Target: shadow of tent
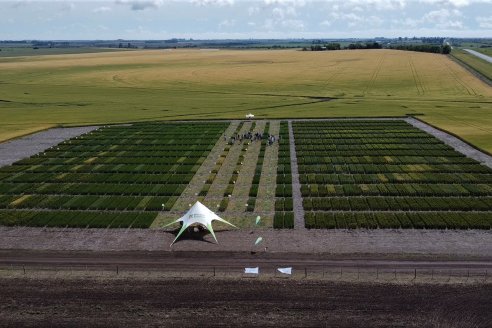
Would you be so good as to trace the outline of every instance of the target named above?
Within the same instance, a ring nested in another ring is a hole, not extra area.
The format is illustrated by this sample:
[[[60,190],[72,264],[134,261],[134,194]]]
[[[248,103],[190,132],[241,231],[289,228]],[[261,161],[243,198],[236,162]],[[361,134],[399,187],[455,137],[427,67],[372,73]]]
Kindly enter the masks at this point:
[[[203,229],[199,229],[198,230],[196,226],[192,226],[185,230],[181,235],[179,239],[174,242],[174,244],[176,244],[184,240],[193,240],[202,241],[208,243],[215,244],[215,242],[208,240],[205,239],[205,236],[210,235],[212,234],[207,230],[202,228]],[[172,234],[172,235],[177,236],[180,230],[180,228],[178,228],[168,232]]]

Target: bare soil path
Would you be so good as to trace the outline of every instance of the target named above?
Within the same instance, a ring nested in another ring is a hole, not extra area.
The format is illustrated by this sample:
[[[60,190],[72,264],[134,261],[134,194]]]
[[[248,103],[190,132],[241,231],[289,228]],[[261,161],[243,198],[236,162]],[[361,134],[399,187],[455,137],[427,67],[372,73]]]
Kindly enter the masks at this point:
[[[84,126],[86,127],[62,128],[55,128],[40,132],[2,143],[0,143],[0,167],[2,166],[9,165],[22,159],[32,156],[58,144],[68,139],[96,130],[99,126]]]
[[[273,222],[273,218],[275,211],[275,197],[278,162],[278,155],[279,147],[278,143],[274,143],[271,145],[266,147],[258,190],[257,198],[255,206],[255,213],[261,213],[262,217],[262,224],[268,226],[272,226]],[[280,121],[274,120],[276,121],[270,121],[270,127],[268,133],[271,135],[278,136],[280,128]]]
[[[295,140],[294,133],[292,125],[292,121],[288,121],[290,148],[291,167],[292,177],[292,198],[293,202],[294,222],[294,230],[305,230],[305,226],[304,213],[303,203],[301,191],[301,184],[299,180],[298,164],[295,145]]]
[[[49,250],[118,251],[202,251],[213,252],[226,250],[235,252],[264,251],[266,246],[268,252],[298,253],[355,254],[425,254],[459,256],[490,256],[492,252],[492,230],[416,230],[412,229],[400,230],[301,230],[247,229],[215,232],[220,244],[215,244],[210,234],[185,234],[172,248],[169,246],[175,237],[176,231],[171,232],[147,229],[71,229],[16,227],[0,227],[0,249]],[[261,245],[253,246],[258,235],[264,237]]]

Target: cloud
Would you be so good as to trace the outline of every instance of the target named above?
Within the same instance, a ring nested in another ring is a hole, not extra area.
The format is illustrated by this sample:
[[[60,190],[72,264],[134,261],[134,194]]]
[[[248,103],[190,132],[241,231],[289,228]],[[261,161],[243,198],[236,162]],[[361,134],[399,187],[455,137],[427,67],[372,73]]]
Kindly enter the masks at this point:
[[[321,26],[323,26],[328,27],[332,25],[332,23],[330,21],[326,20],[323,21],[318,24]]]
[[[236,25],[236,21],[233,19],[226,19],[219,23],[219,28],[230,28],[235,26]]]
[[[100,13],[107,12],[111,11],[111,8],[107,6],[100,6],[102,7],[98,7],[94,9],[93,10],[94,13]]]
[[[116,4],[122,5],[126,5],[130,6],[131,10],[138,11],[144,10],[147,9],[156,9],[163,5],[163,0],[116,0]]]
[[[430,11],[422,17],[422,23],[433,23],[437,27],[442,28],[459,29],[463,28],[463,23],[457,18],[462,17],[462,13],[456,9],[452,10],[446,9],[442,9],[438,10]]]
[[[61,10],[65,12],[67,12],[71,11],[75,9],[75,4],[71,2],[67,3],[64,2],[62,5]]]
[[[480,27],[486,29],[492,29],[492,16],[488,16],[490,17],[477,17],[476,20],[479,24]]]
[[[257,6],[252,6],[248,8],[248,15],[251,16],[252,16],[260,12],[260,8]]]
[[[192,3],[198,6],[211,6],[209,5],[216,6],[220,6],[218,7],[226,6],[230,6],[234,5],[234,0],[191,0]]]

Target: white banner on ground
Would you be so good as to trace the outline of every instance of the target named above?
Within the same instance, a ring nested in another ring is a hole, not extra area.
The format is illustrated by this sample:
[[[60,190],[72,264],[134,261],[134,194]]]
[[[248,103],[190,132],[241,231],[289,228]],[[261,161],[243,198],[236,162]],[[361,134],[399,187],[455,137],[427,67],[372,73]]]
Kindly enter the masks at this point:
[[[281,273],[291,275],[292,273],[292,267],[287,267],[285,268],[278,268],[277,270]]]
[[[256,267],[252,268],[245,268],[244,271],[245,274],[259,274],[259,267]]]

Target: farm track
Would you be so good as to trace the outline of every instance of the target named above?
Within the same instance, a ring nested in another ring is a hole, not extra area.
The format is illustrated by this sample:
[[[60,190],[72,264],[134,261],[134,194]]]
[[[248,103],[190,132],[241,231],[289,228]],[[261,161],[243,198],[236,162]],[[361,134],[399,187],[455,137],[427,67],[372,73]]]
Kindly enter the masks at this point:
[[[370,90],[374,85],[377,78],[381,70],[385,57],[385,55],[384,54],[379,57],[377,65],[370,78],[364,90],[364,94],[368,94]]]
[[[305,226],[304,213],[303,203],[301,191],[301,184],[299,180],[299,175],[295,143],[294,133],[292,125],[292,121],[288,120],[289,137],[290,155],[291,161],[292,183],[292,197],[293,201],[294,223],[294,230],[305,230]]]
[[[55,128],[40,132],[2,143],[0,143],[0,167],[2,166],[9,165],[22,159],[32,156],[58,144],[68,139],[90,132],[100,127],[97,126],[88,126],[84,127],[64,128]]]
[[[465,51],[475,56],[492,64],[492,57],[489,56],[473,50],[467,49],[462,49]]]
[[[237,180],[235,182],[233,192],[227,208],[224,212],[224,216],[231,215],[232,213],[245,212],[245,205],[249,198],[249,193],[256,169],[256,165],[261,148],[262,145],[260,141],[251,141],[247,148],[247,150],[242,163]],[[257,132],[263,134],[265,126],[265,122],[257,122],[252,134],[257,133]]]
[[[204,185],[206,180],[210,174],[216,163],[217,159],[223,151],[227,144],[227,141],[221,136],[214,147],[200,167],[188,185],[185,190],[178,199],[172,209],[172,211],[176,211],[178,212],[187,210],[190,199],[196,198],[197,194],[200,192]],[[226,130],[224,134],[228,136],[232,134],[235,131],[239,124],[239,122],[232,122],[230,126]]]
[[[490,257],[492,253],[492,232],[488,230],[436,230],[414,229],[306,229],[302,230],[253,228],[249,229],[221,231],[217,229],[216,234],[219,244],[215,244],[211,234],[185,234],[170,249],[169,245],[174,240],[176,231],[171,232],[149,229],[91,229],[57,228],[7,227],[0,227],[0,250],[92,251],[96,252],[105,251],[129,252],[140,251],[150,252],[158,251],[175,253],[181,251],[205,251],[211,254],[226,249],[232,252],[262,251],[267,247],[267,253],[337,254],[341,256],[356,254],[363,256],[383,254],[402,256],[414,254],[450,257],[463,256]],[[254,243],[259,234],[263,239],[262,244],[255,247]]]
[[[255,207],[255,212],[263,212],[267,215],[273,217],[275,210],[274,206],[275,202],[276,183],[278,162],[278,155],[279,147],[277,142],[272,145],[266,147],[263,164]],[[270,121],[270,127],[269,134],[279,136],[280,121]]]
[[[410,55],[408,58],[409,65],[412,73],[416,88],[418,94],[420,95],[424,95],[425,93],[425,89],[421,79],[418,73],[412,58]]]
[[[236,167],[236,164],[243,148],[245,143],[241,142],[239,143],[234,143],[230,148],[225,159],[222,164],[204,199],[204,205],[208,206],[209,208],[216,209],[218,205],[215,200],[221,196],[223,196],[230,179],[231,178]],[[245,122],[237,134],[243,135],[251,129],[252,123],[250,122]]]
[[[204,251],[155,252],[133,251],[103,251],[95,253],[84,251],[24,250],[9,250],[1,249],[0,254],[0,267],[7,267],[11,265],[24,265],[32,268],[52,266],[67,270],[69,266],[73,269],[88,267],[92,269],[113,267],[118,265],[124,268],[139,270],[175,270],[192,271],[215,266],[219,267],[240,268],[256,263],[265,269],[273,269],[279,265],[299,267],[350,268],[363,268],[418,269],[487,269],[492,270],[492,257],[467,258],[458,256],[454,257],[439,256],[435,257],[424,255],[400,255],[396,254],[387,256],[377,254],[369,255],[362,254],[342,255],[323,253],[314,254],[257,252],[253,254],[249,252],[219,251],[211,253]]]

